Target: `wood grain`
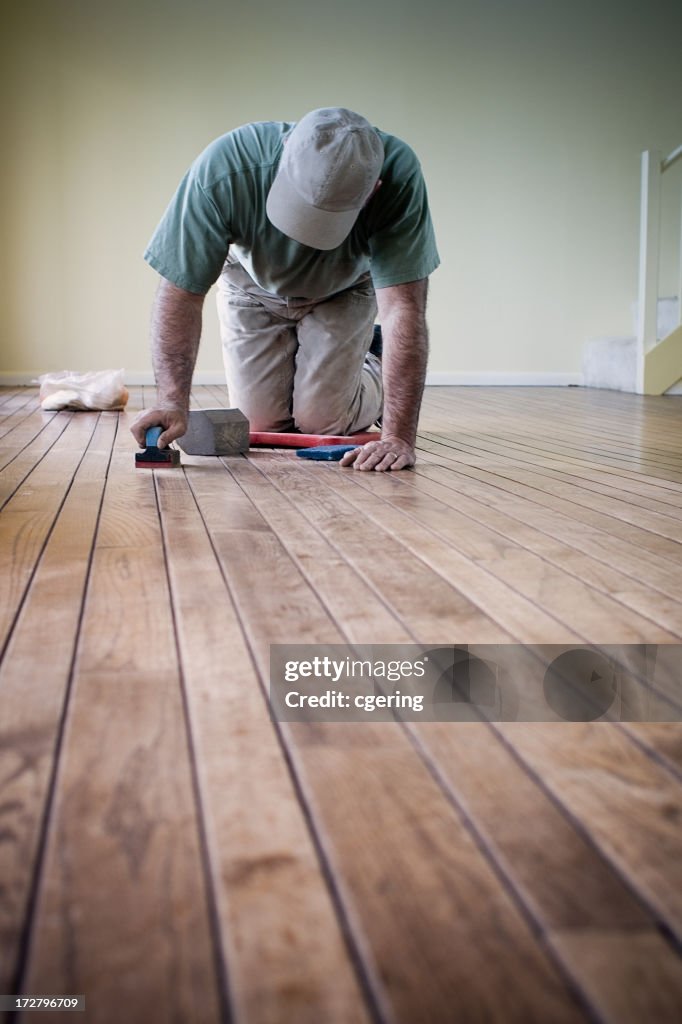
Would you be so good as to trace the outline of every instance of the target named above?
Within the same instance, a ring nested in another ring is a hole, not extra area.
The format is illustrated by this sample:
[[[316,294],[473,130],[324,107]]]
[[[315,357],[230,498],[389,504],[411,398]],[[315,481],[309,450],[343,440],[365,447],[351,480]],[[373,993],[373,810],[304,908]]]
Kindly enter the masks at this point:
[[[449,1019],[455,1005],[462,1019],[582,1019],[560,975],[535,942],[528,925],[416,753],[402,729],[390,723],[352,727],[336,724],[309,726],[297,724],[284,727],[284,734],[337,882],[355,940],[372,970],[371,981],[379,1006],[385,1006],[390,1017],[400,1021]],[[241,614],[252,634],[252,643],[263,674],[267,672],[267,643],[286,641],[288,627],[279,612],[279,563],[285,564],[282,549],[250,545],[248,578],[242,570],[244,556],[224,531],[219,550]],[[340,641],[291,563],[287,571],[287,599],[293,607],[306,606],[305,637],[313,643]],[[338,503],[321,496],[315,506],[315,520],[326,537],[333,517],[338,522]],[[270,591],[255,591],[249,580],[266,570],[276,582]],[[259,502],[288,503],[280,492],[264,496],[261,489]],[[235,478],[243,482],[247,473],[239,463],[229,463]],[[288,491],[295,506],[301,508],[302,488]],[[493,993],[505,990],[504,1011]],[[474,890],[480,896],[474,905],[466,895]],[[258,462],[277,462],[277,456],[267,456]],[[370,635],[371,621],[366,621],[365,641]],[[425,975],[431,979],[427,990],[422,983]],[[269,560],[259,571],[260,557]],[[394,559],[389,545],[386,558]]]
[[[613,537],[603,529],[599,529],[568,515],[556,508],[547,508],[536,500],[536,492],[524,486],[508,486],[506,482],[490,473],[468,474],[443,465],[427,456],[418,467],[416,476],[440,484],[440,499],[461,508],[472,508],[476,516],[485,514],[479,506],[488,506],[533,529],[609,567],[615,578],[628,577],[621,582],[621,589],[632,590],[632,580],[638,581],[641,589],[669,596],[682,603],[682,581],[669,563],[653,556],[642,556],[640,548],[633,543]],[[559,548],[563,555],[568,553]]]
[[[640,1024],[644,1021],[655,1021],[659,1024],[676,1024],[682,1016],[682,966],[678,955],[673,953],[660,934],[648,931],[627,933],[619,932],[585,933],[578,930],[553,936],[553,943],[576,974],[580,976],[586,992],[599,1006],[604,1020],[617,1024]]]
[[[87,420],[70,420],[66,428],[20,489],[5,506],[0,523],[0,647],[4,643],[44,544],[87,444],[96,425],[97,415],[90,414]]]
[[[31,890],[41,830],[58,743],[61,714],[65,705],[83,595],[108,461],[100,452],[89,448],[77,469],[71,487],[36,570],[0,668],[0,830],[4,841],[0,845],[0,874],[3,896],[0,902],[2,949],[0,956],[0,988],[8,993],[19,968],[17,953]],[[93,446],[111,444],[116,423],[99,424]]]
[[[276,1024],[281,1020],[346,1022],[356,1024],[369,1019],[333,904],[301,811],[241,625],[194,497],[183,474],[156,475],[192,733],[207,826],[224,953],[228,961],[233,1011],[236,1019]],[[247,502],[245,520],[239,516],[239,496],[221,465],[187,470],[205,511],[212,507],[222,530],[234,529],[243,548],[248,545],[247,523],[256,526],[259,538],[265,534],[265,524],[255,522]],[[222,502],[229,516],[220,515]]]
[[[496,726],[506,740],[592,838],[594,842],[628,879],[655,916],[680,938],[682,934],[682,795],[679,782],[649,758],[616,726],[596,723],[578,724],[554,724],[550,727],[540,728],[518,723],[504,723]]]
[[[108,536],[120,540],[130,520],[115,528],[116,510],[130,479],[145,530],[129,534],[128,545],[103,543],[98,533],[91,570],[35,912],[24,984],[26,991],[82,992],[87,996],[89,1020],[107,1022],[120,1019],[123,1006],[126,1019],[136,1022],[178,1019],[206,1024],[221,1019],[221,1003],[182,698],[160,530],[151,538],[156,505],[152,473],[135,475],[127,435],[119,435],[119,453],[114,455],[104,497],[103,515],[108,524]]]
[[[416,528],[409,546],[405,544],[388,509],[377,514],[371,497],[353,489],[350,502],[346,492],[338,497],[334,488],[325,486],[328,480],[343,486],[343,471],[327,473],[324,465],[300,465],[300,460],[293,462],[294,457],[264,454],[253,463],[264,468],[269,478],[275,481],[280,490],[295,494],[296,504],[309,522],[321,530],[389,604],[399,618],[411,622],[412,636],[419,636],[425,642],[440,642],[444,633],[455,642],[467,635],[477,642],[506,642],[512,638],[505,628],[491,619],[480,606],[480,594],[490,582],[479,573],[480,589],[472,594],[473,601],[466,592],[465,586],[471,576],[470,565]],[[434,563],[444,572],[434,571]],[[358,494],[363,500],[357,506]],[[369,551],[376,556],[368,559]]]
[[[0,425],[0,438],[8,438],[17,427],[23,424],[39,407],[36,391],[27,390],[26,393],[13,396],[2,408],[2,421]]]

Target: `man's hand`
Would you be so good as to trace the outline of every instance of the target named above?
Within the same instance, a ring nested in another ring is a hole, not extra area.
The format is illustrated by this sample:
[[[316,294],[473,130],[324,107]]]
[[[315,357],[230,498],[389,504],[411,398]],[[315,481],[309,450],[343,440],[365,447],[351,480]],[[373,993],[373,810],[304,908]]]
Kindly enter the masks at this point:
[[[131,426],[131,432],[142,449],[146,447],[145,434],[147,429],[156,426],[162,426],[164,429],[157,442],[159,448],[164,448],[172,441],[186,433],[188,425],[188,415],[186,410],[178,408],[155,408],[149,410],[145,410],[137,415]]]
[[[414,466],[416,459],[415,450],[409,444],[397,437],[386,437],[379,441],[373,441],[346,453],[340,461],[340,466],[351,466],[357,470],[394,471]]]

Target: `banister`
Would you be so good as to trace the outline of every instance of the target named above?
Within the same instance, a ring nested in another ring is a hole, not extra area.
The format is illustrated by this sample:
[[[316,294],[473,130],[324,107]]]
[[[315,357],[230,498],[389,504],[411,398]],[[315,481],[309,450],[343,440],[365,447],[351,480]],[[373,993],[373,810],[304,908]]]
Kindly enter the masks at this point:
[[[682,231],[680,242],[680,279],[678,289],[678,306],[680,326],[660,342],[657,333],[658,305],[661,184],[663,173],[682,158],[682,144],[663,159],[657,150],[645,150],[641,156],[639,274],[638,289],[638,309],[636,343],[636,390],[641,394],[662,392],[679,378],[682,360]],[[654,381],[654,365],[665,372]]]
[[[682,145],[680,145],[667,156],[661,163],[661,172],[663,172],[670,168],[674,163],[682,157]]]

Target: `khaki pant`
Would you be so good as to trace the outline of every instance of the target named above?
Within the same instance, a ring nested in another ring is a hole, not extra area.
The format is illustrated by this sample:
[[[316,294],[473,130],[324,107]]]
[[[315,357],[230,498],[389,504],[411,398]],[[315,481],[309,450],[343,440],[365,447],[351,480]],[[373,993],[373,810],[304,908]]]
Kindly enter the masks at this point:
[[[252,431],[299,431],[303,433],[344,434],[369,428],[380,414],[382,403],[381,362],[369,352],[377,304],[369,273],[352,288],[324,300],[288,299],[273,295],[260,288],[238,262],[228,261],[218,282],[217,297],[225,370],[231,406],[237,407],[248,417]]]

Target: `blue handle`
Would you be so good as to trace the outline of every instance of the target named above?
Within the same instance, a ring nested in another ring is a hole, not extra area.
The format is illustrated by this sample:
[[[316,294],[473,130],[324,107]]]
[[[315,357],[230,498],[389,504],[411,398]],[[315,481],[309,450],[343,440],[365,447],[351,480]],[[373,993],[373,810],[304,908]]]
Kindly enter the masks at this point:
[[[152,447],[158,447],[158,440],[164,428],[160,426],[154,426],[146,429],[145,440],[147,448]]]
[[[319,461],[340,461],[347,452],[355,450],[358,446],[341,444],[337,445],[327,445],[304,448],[296,451],[298,457]]]

